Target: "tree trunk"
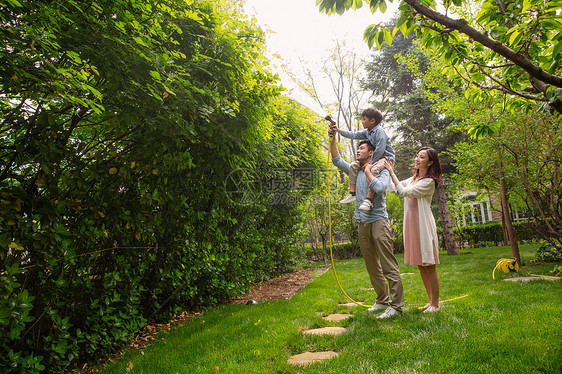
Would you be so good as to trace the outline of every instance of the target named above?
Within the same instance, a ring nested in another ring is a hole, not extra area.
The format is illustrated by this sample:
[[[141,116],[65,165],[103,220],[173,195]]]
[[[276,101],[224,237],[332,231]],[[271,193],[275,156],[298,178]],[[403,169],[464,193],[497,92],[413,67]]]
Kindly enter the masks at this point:
[[[323,256],[324,265],[327,265],[327,256],[328,258],[327,249],[327,239],[326,235],[324,235],[320,234],[321,240],[322,240]]]
[[[503,203],[503,199],[501,199],[501,204],[500,202],[501,207],[502,217],[502,230],[504,246],[508,246],[510,242],[509,240],[509,236],[507,231],[507,227],[504,214],[502,213],[504,212],[506,208],[505,208]]]
[[[435,191],[435,199],[438,210],[441,220],[441,225],[443,232],[445,249],[446,249],[448,255],[459,255],[459,251],[456,244],[450,212],[448,206],[446,193],[444,185],[438,184]]]
[[[512,257],[516,258],[520,266],[521,264],[520,257],[517,239],[513,226],[509,210],[507,194],[507,190],[505,185],[505,181],[502,173],[500,180],[500,185],[502,204],[502,211],[504,218],[504,220],[509,238],[512,253]]]

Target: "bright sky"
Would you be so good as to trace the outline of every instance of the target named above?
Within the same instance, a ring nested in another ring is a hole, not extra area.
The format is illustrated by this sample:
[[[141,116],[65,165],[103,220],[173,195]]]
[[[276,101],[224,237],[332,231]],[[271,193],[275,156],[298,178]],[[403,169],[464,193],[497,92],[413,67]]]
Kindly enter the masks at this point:
[[[333,15],[329,16],[319,11],[315,0],[246,0],[246,13],[255,16],[258,22],[264,29],[272,31],[267,40],[268,48],[267,53],[281,78],[283,86],[293,91],[293,97],[302,103],[318,111],[311,99],[305,98],[283,73],[278,66],[284,64],[293,74],[300,76],[306,67],[314,71],[315,66],[318,72],[323,60],[327,58],[330,54],[329,50],[335,45],[336,40],[345,40],[347,46],[353,50],[358,56],[367,57],[370,53],[366,44],[363,40],[363,32],[369,25],[381,22],[385,22],[392,17],[398,6],[394,3],[390,3],[387,11],[383,14],[379,12],[371,14],[368,5],[364,4],[362,8],[356,11],[350,10],[341,15]],[[326,85],[328,92],[331,88],[328,81],[318,83]],[[281,55],[282,61],[274,58],[275,54]]]

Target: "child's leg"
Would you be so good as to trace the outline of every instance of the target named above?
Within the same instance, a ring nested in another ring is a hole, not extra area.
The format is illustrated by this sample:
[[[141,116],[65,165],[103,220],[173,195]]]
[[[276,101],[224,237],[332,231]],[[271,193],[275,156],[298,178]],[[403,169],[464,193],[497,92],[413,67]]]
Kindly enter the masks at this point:
[[[350,164],[349,172],[350,186],[349,190],[350,192],[339,202],[343,204],[349,203],[355,201],[356,197],[356,180],[359,169],[360,171],[361,165],[359,161],[355,161]]]
[[[385,160],[389,160],[384,157],[383,157],[373,164],[372,163],[371,170],[371,171],[375,178],[379,176],[380,172],[385,168],[384,164]]]
[[[372,164],[371,168],[371,172],[376,179],[380,174],[381,171],[385,168],[384,163],[385,158],[384,157],[373,164]],[[366,198],[367,202],[364,202],[359,208],[360,210],[367,211],[371,209],[372,205],[372,201],[375,193],[370,189],[368,189],[368,192]]]
[[[360,169],[361,169],[361,165],[359,161],[355,161],[350,164],[349,170],[350,190],[351,194],[356,192],[356,183],[357,175]]]

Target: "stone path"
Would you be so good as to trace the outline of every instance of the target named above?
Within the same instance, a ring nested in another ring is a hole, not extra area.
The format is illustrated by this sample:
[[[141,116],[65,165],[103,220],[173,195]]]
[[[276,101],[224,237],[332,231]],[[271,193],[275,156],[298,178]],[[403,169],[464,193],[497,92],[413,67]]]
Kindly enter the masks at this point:
[[[346,330],[345,328],[341,327],[324,327],[322,328],[313,329],[307,330],[302,330],[303,334],[308,335],[339,335],[345,332]]]
[[[332,314],[327,316],[321,317],[325,320],[329,321],[338,322],[346,319],[352,317],[352,315],[350,314]]]
[[[287,362],[292,365],[305,365],[325,360],[331,359],[338,356],[338,353],[331,351],[319,351],[317,352],[306,352],[289,357]],[[301,332],[305,335],[338,335],[343,334],[346,330],[344,327],[331,326],[319,328],[304,330]],[[333,314],[322,317],[325,320],[339,322],[353,316],[350,314]]]
[[[536,276],[532,276],[528,277],[521,277],[507,278],[503,280],[513,282],[519,281],[524,282],[528,282],[532,280],[536,280],[540,279],[543,280],[547,280],[554,281],[560,279],[560,278],[553,277]]]
[[[331,351],[325,351],[321,352],[307,352],[292,356],[288,359],[288,363],[294,365],[305,365],[316,362],[333,358],[339,355],[338,353]]]

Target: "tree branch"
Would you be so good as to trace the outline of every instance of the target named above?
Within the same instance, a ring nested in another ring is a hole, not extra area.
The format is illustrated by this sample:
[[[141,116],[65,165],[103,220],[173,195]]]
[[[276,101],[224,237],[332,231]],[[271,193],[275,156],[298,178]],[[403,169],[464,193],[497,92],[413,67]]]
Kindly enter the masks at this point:
[[[459,76],[468,83],[471,84],[480,89],[487,90],[495,90],[514,95],[522,97],[526,99],[535,101],[548,102],[548,99],[539,97],[523,92],[519,92],[499,84],[490,86],[481,84],[469,79],[462,74],[454,65],[453,67]]]
[[[418,13],[448,28],[454,29],[466,35],[473,40],[478,42],[507,59],[515,63],[528,73],[532,77],[551,85],[558,87],[562,87],[562,76],[551,75],[536,65],[528,58],[521,53],[515,51],[500,42],[490,38],[486,35],[470,26],[465,19],[452,19],[424,5],[418,0],[403,0],[409,5]]]

